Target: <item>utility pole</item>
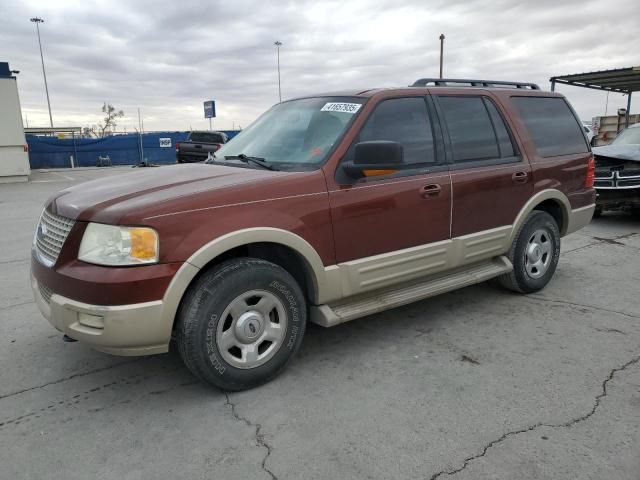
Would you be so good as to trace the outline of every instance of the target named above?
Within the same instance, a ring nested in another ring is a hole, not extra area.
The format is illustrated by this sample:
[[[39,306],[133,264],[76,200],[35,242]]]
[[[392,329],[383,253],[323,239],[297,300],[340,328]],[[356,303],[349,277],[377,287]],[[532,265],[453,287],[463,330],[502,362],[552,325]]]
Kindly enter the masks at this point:
[[[283,44],[282,42],[278,41],[277,41],[273,43],[276,46],[277,50],[277,63],[278,83],[279,103],[283,102],[282,101],[281,90],[281,86],[280,65],[280,55],[279,57],[280,48]]]
[[[48,107],[48,111],[50,119],[50,125],[53,129],[53,125],[51,109],[49,95],[47,81],[45,68],[43,56],[41,41],[39,30],[39,23],[44,23],[44,20],[38,17],[34,17],[29,20],[36,24],[37,33],[41,58],[45,88]]]
[[[439,36],[440,42],[440,53],[439,74],[439,78],[443,79],[443,48],[445,36],[446,35],[442,34]]]

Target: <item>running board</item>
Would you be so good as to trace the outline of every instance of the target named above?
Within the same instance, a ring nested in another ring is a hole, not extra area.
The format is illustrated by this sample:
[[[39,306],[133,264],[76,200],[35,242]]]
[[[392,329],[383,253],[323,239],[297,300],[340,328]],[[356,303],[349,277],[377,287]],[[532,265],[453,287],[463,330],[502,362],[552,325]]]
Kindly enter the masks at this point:
[[[311,307],[310,321],[325,327],[331,327],[358,318],[408,304],[443,293],[482,282],[511,271],[513,267],[510,261],[504,256],[500,256],[487,261],[417,283],[393,288],[389,288],[359,295],[332,305],[326,304]]]

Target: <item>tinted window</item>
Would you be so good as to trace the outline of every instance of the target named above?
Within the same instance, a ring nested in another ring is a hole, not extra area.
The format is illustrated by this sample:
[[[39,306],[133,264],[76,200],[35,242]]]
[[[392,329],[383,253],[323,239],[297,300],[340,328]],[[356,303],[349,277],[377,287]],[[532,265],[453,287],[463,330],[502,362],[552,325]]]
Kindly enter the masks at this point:
[[[435,159],[434,143],[431,125],[424,98],[415,97],[386,100],[377,106],[360,133],[359,142],[379,140],[393,141],[402,144],[404,151],[404,163],[411,164],[434,163]]]
[[[547,157],[577,153],[584,153],[588,151],[584,135],[577,120],[566,102],[563,98],[539,97],[513,97],[513,101],[519,111],[540,156]]]
[[[483,99],[490,116],[498,143],[501,158],[510,157],[515,156],[517,152],[514,147],[508,131],[503,119],[493,102],[486,98]]]
[[[211,132],[213,133],[205,132],[192,132],[190,136],[190,140],[194,142],[211,143],[224,143],[224,137],[219,133]]]
[[[500,154],[497,140],[489,113],[481,97],[451,97],[443,96],[437,98],[441,107],[450,138],[454,162],[463,162],[468,161],[499,158]]]

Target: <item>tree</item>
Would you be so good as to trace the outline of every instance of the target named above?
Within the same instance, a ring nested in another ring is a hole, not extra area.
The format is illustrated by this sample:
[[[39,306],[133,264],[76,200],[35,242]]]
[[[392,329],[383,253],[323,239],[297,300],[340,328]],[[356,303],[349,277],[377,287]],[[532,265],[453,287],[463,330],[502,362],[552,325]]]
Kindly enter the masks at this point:
[[[121,110],[116,111],[114,106],[105,102],[102,107],[102,111],[105,115],[102,123],[98,124],[98,128],[100,129],[102,137],[111,132],[116,127],[117,123],[117,119],[122,117],[126,114]]]
[[[83,138],[95,138],[98,136],[97,133],[97,125],[93,124],[95,125],[87,126],[83,127],[82,134]]]

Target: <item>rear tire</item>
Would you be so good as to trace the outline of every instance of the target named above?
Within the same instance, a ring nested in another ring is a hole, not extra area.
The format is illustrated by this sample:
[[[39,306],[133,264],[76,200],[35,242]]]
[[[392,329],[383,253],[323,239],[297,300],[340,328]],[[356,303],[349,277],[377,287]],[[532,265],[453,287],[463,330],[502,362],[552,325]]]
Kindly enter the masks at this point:
[[[204,382],[229,391],[248,389],[269,381],[280,373],[301,345],[306,326],[307,310],[305,298],[300,287],[289,273],[273,263],[253,258],[242,258],[229,260],[202,274],[186,293],[178,314],[177,341],[180,354],[184,362],[191,372]]]
[[[538,291],[545,287],[552,277],[557,267],[560,251],[560,231],[554,218],[546,212],[534,210],[527,218],[517,235],[508,253],[508,257],[514,267],[511,272],[498,277],[498,281],[504,288],[521,293],[530,293]]]

